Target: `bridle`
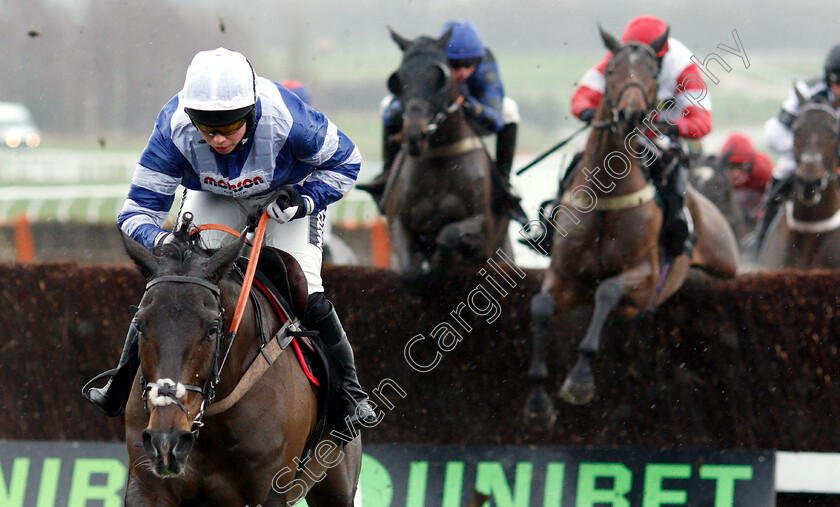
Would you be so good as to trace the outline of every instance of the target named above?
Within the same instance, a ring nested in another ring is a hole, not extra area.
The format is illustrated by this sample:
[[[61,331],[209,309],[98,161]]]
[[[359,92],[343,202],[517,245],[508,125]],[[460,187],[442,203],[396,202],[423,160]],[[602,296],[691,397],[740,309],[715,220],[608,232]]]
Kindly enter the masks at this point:
[[[461,102],[457,98],[450,103],[445,102],[438,107],[433,117],[425,126],[423,132],[428,135],[435,133],[438,129],[440,124],[444,122],[449,116],[457,112],[461,106]],[[435,62],[434,66],[440,69],[444,77],[445,86],[435,93],[443,94],[447,93],[452,79],[451,72],[447,63]],[[421,100],[433,106],[433,104],[431,100],[417,98],[417,100]],[[403,112],[403,124],[406,124],[405,110]],[[405,109],[406,103],[403,101],[403,108]]]
[[[610,117],[605,120],[591,122],[589,125],[596,129],[609,128],[613,134],[617,133],[617,127],[621,121],[620,115],[617,106],[625,92],[632,88],[637,88],[641,91],[645,101],[645,111],[649,112],[655,109],[655,98],[651,101],[644,85],[638,81],[630,81],[623,86],[618,92],[614,100],[605,93],[603,99],[608,103],[610,110]],[[643,49],[647,51],[653,60],[657,62],[657,74],[661,66],[658,64],[658,60],[652,48],[644,44],[636,43],[630,43],[625,45],[617,52],[612,56],[611,61],[615,58],[626,48],[639,49]]]
[[[181,400],[185,395],[187,391],[199,393],[203,399],[198,413],[191,423],[190,430],[196,437],[203,424],[202,420],[207,404],[212,404],[216,396],[216,388],[220,381],[221,372],[230,351],[235,336],[231,336],[225,353],[220,362],[221,343],[228,335],[224,330],[224,310],[220,298],[220,290],[218,286],[198,277],[177,275],[165,275],[153,279],[147,283],[145,290],[147,291],[154,286],[163,283],[177,283],[198,285],[211,291],[217,303],[218,313],[216,321],[218,331],[215,338],[215,348],[209,371],[202,386],[175,382],[169,379],[160,379],[155,382],[148,382],[141,376],[141,381],[143,405],[146,414],[150,415],[149,400],[153,406],[163,406],[174,404],[183,411],[189,420],[190,414]],[[136,326],[136,322],[132,321],[132,325]]]
[[[184,283],[198,285],[212,292],[218,307],[216,342],[210,369],[203,386],[187,385],[167,379],[160,379],[150,384],[141,376],[144,409],[149,416],[150,412],[148,405],[151,396],[153,406],[177,405],[190,420],[189,412],[180,400],[189,391],[201,393],[202,402],[198,413],[190,425],[190,430],[197,439],[200,428],[204,426],[203,419],[207,405],[214,402],[222,370],[237,334],[248,299],[254,297],[250,291],[269,217],[264,211],[256,223],[251,254],[233,316],[228,331],[224,331],[224,309],[221,303],[219,287],[201,278],[181,275],[164,275],[151,280],[147,283],[145,291],[160,283]],[[227,349],[220,362],[221,343],[224,338],[229,339]],[[192,223],[192,215],[187,212],[183,218],[185,229]],[[190,234],[198,233],[203,228],[195,227]],[[237,231],[221,228],[237,236]],[[254,306],[257,310],[259,306],[254,300]],[[246,229],[251,229],[252,223]],[[237,400],[231,400],[231,405]],[[258,313],[257,318],[261,319]]]

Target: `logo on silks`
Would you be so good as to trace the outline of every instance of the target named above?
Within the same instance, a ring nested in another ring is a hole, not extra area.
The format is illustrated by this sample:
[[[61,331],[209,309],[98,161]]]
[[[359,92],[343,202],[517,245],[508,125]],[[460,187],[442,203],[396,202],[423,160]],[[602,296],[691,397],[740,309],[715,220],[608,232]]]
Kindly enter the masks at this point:
[[[204,176],[202,179],[202,188],[209,189],[210,187],[219,189],[226,190],[224,193],[231,195],[260,186],[265,186],[266,182],[262,177],[256,176],[252,178],[246,178],[229,182],[219,176]]]
[[[594,506],[611,505],[617,507],[679,505],[749,506],[774,504],[773,472],[775,463],[773,451],[696,451],[586,450],[552,447],[485,447],[370,445],[365,447],[360,480],[360,498],[364,507],[404,506],[409,507],[466,505],[477,491],[489,496],[493,506]],[[0,441],[0,505],[13,507],[36,506],[58,506],[81,507],[92,504],[113,507],[122,505],[128,472],[126,446],[122,443]]]

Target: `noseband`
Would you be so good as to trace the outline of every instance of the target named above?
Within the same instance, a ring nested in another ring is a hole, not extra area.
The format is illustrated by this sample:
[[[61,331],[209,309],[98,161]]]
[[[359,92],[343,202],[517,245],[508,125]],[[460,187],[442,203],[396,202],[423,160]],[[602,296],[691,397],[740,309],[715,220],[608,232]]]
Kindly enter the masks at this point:
[[[212,404],[216,395],[216,387],[220,380],[220,373],[232,345],[232,340],[229,344],[223,360],[219,362],[221,342],[225,337],[224,326],[224,311],[220,299],[220,290],[218,286],[198,277],[175,275],[166,275],[154,279],[148,282],[145,289],[147,291],[152,287],[161,283],[181,283],[198,285],[211,291],[215,297],[219,311],[217,319],[219,330],[215,339],[215,349],[210,369],[203,386],[184,384],[168,379],[159,379],[155,382],[148,382],[141,376],[141,384],[143,392],[143,405],[147,415],[151,413],[148,406],[150,400],[153,407],[174,404],[182,410],[189,420],[189,413],[181,400],[190,391],[199,393],[202,398],[201,406],[197,415],[191,423],[191,432],[197,437],[200,429],[203,425],[202,419],[206,404]]]

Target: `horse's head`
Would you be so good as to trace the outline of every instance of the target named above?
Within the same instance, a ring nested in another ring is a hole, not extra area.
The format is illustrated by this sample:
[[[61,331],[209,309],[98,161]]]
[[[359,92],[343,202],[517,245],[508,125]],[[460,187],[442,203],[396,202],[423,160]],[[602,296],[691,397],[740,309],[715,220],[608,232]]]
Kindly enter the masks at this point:
[[[659,61],[656,55],[667,44],[668,30],[649,45],[637,42],[622,44],[599,26],[601,37],[606,47],[612,54],[605,68],[605,92],[597,120],[604,121],[623,138],[645,119],[646,115],[654,109],[658,85],[657,80],[659,69]]]
[[[801,105],[798,117],[792,127],[794,134],[794,155],[797,165],[794,177],[794,194],[800,202],[814,205],[820,202],[825,191],[834,176],[834,171],[837,166],[838,113],[831,105],[815,101],[809,102],[796,90]]]
[[[154,254],[130,238],[125,238],[126,251],[149,282],[132,323],[139,333],[144,408],[149,414],[148,426],[142,431],[142,441],[153,471],[159,476],[173,476],[184,472],[187,457],[194,443],[193,431],[200,427],[206,397],[212,396],[218,373],[221,345],[225,335],[223,313],[218,284],[230,270],[243,245],[245,237],[209,256],[189,240],[185,226],[175,234],[174,241],[157,248]]]
[[[390,29],[392,38],[404,53],[400,68],[388,78],[388,88],[403,105],[403,118],[402,141],[412,156],[418,156],[427,148],[429,139],[437,130],[439,125],[451,114],[459,110],[457,87],[453,83],[445,51],[446,45],[451,35],[451,28],[438,39],[422,36],[412,41],[404,38]]]

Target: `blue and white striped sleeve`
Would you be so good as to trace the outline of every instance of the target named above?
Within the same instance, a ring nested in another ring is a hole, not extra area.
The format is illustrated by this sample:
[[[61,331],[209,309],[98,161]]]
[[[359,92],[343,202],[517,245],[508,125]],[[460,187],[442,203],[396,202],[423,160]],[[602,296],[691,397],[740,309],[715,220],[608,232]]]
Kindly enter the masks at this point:
[[[324,209],[330,204],[338,200],[353,188],[360,169],[362,158],[356,145],[328,119],[322,114],[310,108],[306,108],[295,120],[289,140],[294,154],[301,161],[315,168],[302,186],[300,192],[312,207],[309,211],[315,213]]]
[[[122,231],[151,250],[158,235],[166,231],[162,228],[174,201],[174,196],[183,176],[181,164],[186,162],[165,133],[169,131],[168,126],[161,117],[169,118],[162,112],[147,146],[143,152],[134,173],[128,196],[118,217],[118,225]]]

